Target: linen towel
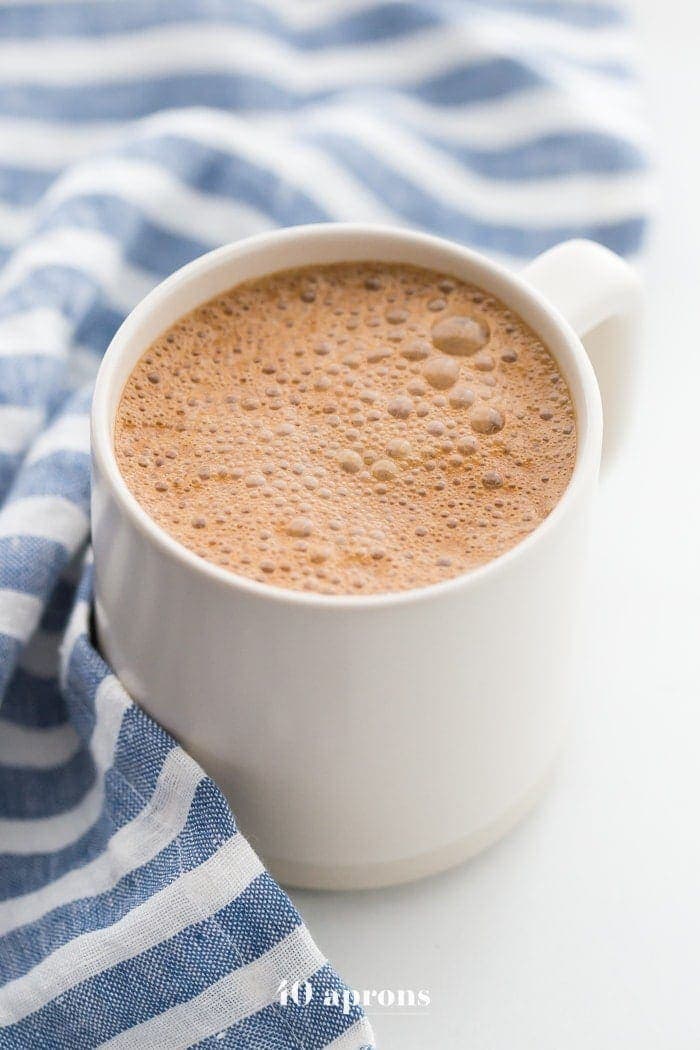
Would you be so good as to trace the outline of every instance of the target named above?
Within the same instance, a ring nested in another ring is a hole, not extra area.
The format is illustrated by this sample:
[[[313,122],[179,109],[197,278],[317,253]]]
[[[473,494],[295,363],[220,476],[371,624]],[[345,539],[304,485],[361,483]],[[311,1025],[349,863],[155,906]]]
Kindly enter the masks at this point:
[[[223,796],[195,763],[131,701],[90,642],[90,604],[88,415],[91,385],[100,356],[126,313],[159,279],[211,247],[277,225],[334,220],[371,220],[417,225],[517,263],[569,236],[589,236],[628,256],[637,254],[644,232],[648,187],[625,19],[611,3],[547,0],[25,0],[0,4],[0,875],[0,1048],[222,1047],[262,1050],[358,1050],[374,1043],[370,1024],[358,1007],[345,1011],[327,993],[344,987],[291,904],[244,839]],[[278,982],[310,978],[315,994],[308,1006],[279,1003]]]

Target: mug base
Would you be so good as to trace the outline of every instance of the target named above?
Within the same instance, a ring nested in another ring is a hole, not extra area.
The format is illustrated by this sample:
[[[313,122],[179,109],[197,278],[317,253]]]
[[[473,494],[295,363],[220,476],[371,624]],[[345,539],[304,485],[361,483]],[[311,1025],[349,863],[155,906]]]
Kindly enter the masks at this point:
[[[511,807],[494,821],[463,838],[438,849],[400,860],[367,864],[327,866],[302,862],[263,858],[268,869],[278,882],[291,889],[329,890],[334,891],[384,888],[410,882],[445,871],[466,861],[487,849],[514,828],[539,801],[552,779],[552,768]]]

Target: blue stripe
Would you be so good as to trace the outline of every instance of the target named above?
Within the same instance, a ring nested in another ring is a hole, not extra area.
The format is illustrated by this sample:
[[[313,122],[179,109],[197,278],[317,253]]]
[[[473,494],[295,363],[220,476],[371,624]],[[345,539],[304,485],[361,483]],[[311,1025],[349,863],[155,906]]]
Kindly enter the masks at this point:
[[[20,640],[5,633],[0,633],[0,698],[2,698],[12,677],[14,667],[23,649],[23,644]],[[5,706],[3,702],[2,709],[5,715]]]
[[[622,24],[626,21],[625,10],[613,4],[592,2],[571,2],[571,0],[478,0],[483,6],[494,9],[504,8],[544,19],[554,19],[576,27],[593,29]]]
[[[35,4],[1,9],[0,32],[5,38],[47,38],[73,35],[83,37],[130,32],[186,23],[203,23],[252,29],[283,40],[290,46],[312,50],[333,46],[379,42],[404,36],[421,29],[444,24],[446,18],[437,10],[430,12],[423,3],[381,3],[372,8],[303,29],[295,29],[264,5],[246,0],[236,0],[235,5],[215,0],[204,3],[193,0],[170,0],[145,4],[140,0],[106,0],[100,3],[64,3],[55,5]]]
[[[7,687],[0,709],[3,718],[14,723],[30,727],[42,728],[60,725],[67,721],[68,715],[66,705],[55,680],[38,678],[21,667],[16,667]],[[0,664],[9,663],[14,664],[19,653],[19,645],[12,645],[13,655],[9,655],[7,651],[8,645],[7,636],[0,636]]]
[[[44,538],[28,535],[0,537],[0,588],[15,589],[23,593],[46,599],[57,579],[59,574],[68,562],[67,549],[60,543]]]
[[[0,496],[4,495],[11,486],[15,475],[23,457],[23,451],[15,453],[0,452]]]
[[[65,628],[75,600],[75,585],[64,578],[59,578],[45,606],[40,624],[42,629],[56,632],[61,631]]]
[[[481,249],[514,256],[531,257],[566,239],[589,236],[622,254],[630,254],[638,250],[645,227],[644,217],[606,224],[587,223],[538,227],[527,227],[487,223],[447,204],[426,190],[422,192],[397,169],[388,165],[376,152],[371,153],[355,140],[325,133],[312,136],[312,140],[332,150],[336,157],[383,203],[407,222],[450,238],[463,241]]]
[[[49,171],[0,165],[0,198],[9,201],[19,206],[27,206],[33,204],[40,196],[44,194],[55,177],[55,171]]]
[[[0,95],[0,115],[28,118],[40,112],[45,120],[70,120],[76,122],[116,119],[134,119],[165,109],[203,106],[246,113],[263,110],[292,111],[309,104],[316,105],[334,98],[363,98],[370,106],[373,92],[380,98],[385,84],[368,80],[356,88],[335,88],[306,92],[292,91],[262,77],[233,73],[190,72],[180,75],[176,74],[105,83],[91,83],[88,89],[81,85],[7,83]],[[504,57],[462,65],[414,84],[401,85],[405,93],[436,105],[461,105],[502,98],[524,89],[538,87],[551,83],[551,77],[526,62]],[[616,78],[626,78],[628,70],[613,63],[575,63],[576,67]]]
[[[120,775],[140,797],[144,801],[150,798],[154,790],[164,762],[176,745],[172,738],[164,732],[152,735],[148,745],[148,762],[144,763],[144,756],[140,743],[144,738],[145,731],[150,727],[150,719],[141,708],[132,705],[125,712],[115,752],[114,765],[119,769]]]
[[[83,564],[76,592],[76,599],[87,603],[91,602],[93,598],[94,576],[94,563],[90,560]],[[96,652],[94,661],[91,659],[85,666],[85,675],[90,677],[94,676],[95,681],[99,683],[99,667],[103,671],[107,671],[107,666]]]
[[[111,340],[124,319],[124,315],[102,300],[93,303],[76,325],[74,333],[74,341],[76,345],[89,349],[101,356],[107,348]]]
[[[513,11],[591,29],[615,25],[621,21],[620,11],[609,3],[572,4],[555,0],[456,0],[442,3],[379,3],[360,12],[338,17],[304,29],[296,29],[279,17],[267,6],[247,0],[236,0],[234,7],[223,0],[170,0],[145,4],[140,0],[104,0],[100,4],[81,2],[46,4],[8,5],[0,10],[0,33],[4,38],[30,39],[72,36],[86,37],[154,28],[186,22],[202,22],[247,27],[281,39],[293,47],[312,49],[378,42],[400,37],[424,28],[466,21],[472,14],[486,10]]]
[[[646,160],[642,150],[632,143],[612,135],[595,131],[568,132],[562,131],[537,137],[518,146],[488,150],[480,150],[429,137],[425,140],[474,173],[487,178],[521,182],[579,174],[607,174],[642,171],[646,166]]]
[[[63,388],[65,377],[65,362],[55,355],[23,353],[16,358],[8,355],[7,362],[21,367],[8,368],[4,371],[0,370],[0,404],[20,407],[43,408],[46,412],[53,401],[57,390]],[[58,268],[53,268],[49,279],[54,279],[58,274]],[[36,434],[30,434],[30,442],[42,431],[40,426]]]
[[[90,484],[89,453],[70,451],[56,451],[25,467],[22,471],[13,492],[13,499],[35,496],[60,496],[75,504],[87,515],[89,510]]]
[[[57,815],[79,803],[95,781],[95,765],[89,752],[83,748],[67,762],[52,769],[29,769],[0,765],[0,818],[15,819],[31,819],[46,818]]]

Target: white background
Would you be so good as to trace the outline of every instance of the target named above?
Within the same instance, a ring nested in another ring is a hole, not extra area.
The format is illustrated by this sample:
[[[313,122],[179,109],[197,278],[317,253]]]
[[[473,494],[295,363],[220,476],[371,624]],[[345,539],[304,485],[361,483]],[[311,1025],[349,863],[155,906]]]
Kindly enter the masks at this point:
[[[293,894],[315,938],[349,983],[361,988],[428,988],[433,1003],[416,1017],[370,1010],[380,1050],[696,1050],[700,1045],[700,396],[700,7],[695,0],[636,0],[647,104],[658,151],[660,211],[650,239],[648,262],[648,311],[640,354],[641,390],[633,434],[621,462],[601,490],[595,545],[589,652],[572,740],[551,791],[533,814],[503,842],[467,866],[408,887],[357,894]]]

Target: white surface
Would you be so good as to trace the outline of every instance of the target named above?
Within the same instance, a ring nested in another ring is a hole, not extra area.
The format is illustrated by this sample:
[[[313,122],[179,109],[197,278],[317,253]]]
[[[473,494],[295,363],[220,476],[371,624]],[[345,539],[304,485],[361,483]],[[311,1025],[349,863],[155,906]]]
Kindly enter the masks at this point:
[[[662,209],[651,239],[649,265],[650,290],[639,410],[634,439],[600,493],[592,599],[598,609],[572,742],[552,790],[534,814],[502,843],[459,870],[403,888],[354,894],[293,894],[319,944],[349,981],[362,988],[428,988],[433,1002],[416,1017],[370,1010],[381,1050],[696,1050],[700,1045],[700,686],[700,517],[697,425],[700,366],[698,342],[700,221],[700,133],[697,126],[699,10],[694,0],[636,0],[646,67],[648,103],[659,152]]]

